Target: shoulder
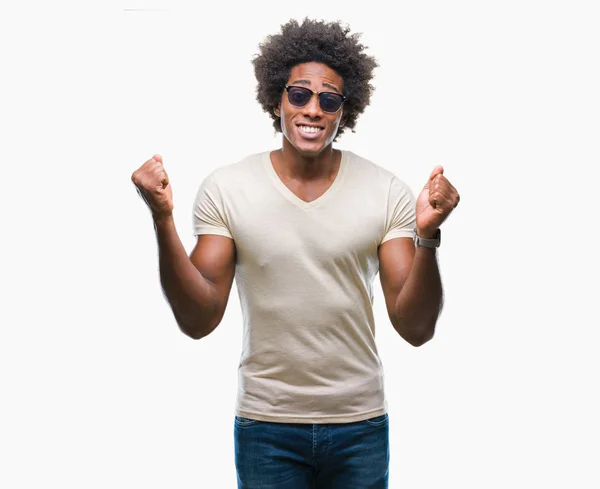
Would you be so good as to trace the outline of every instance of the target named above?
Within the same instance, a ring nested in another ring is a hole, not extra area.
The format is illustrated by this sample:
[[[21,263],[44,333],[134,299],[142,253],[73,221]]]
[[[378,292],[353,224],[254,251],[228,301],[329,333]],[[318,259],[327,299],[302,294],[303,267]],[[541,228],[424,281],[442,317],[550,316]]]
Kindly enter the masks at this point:
[[[348,172],[357,178],[363,181],[368,181],[375,182],[384,189],[388,191],[393,187],[409,188],[406,182],[400,178],[390,170],[381,165],[376,163],[369,159],[347,150],[342,150],[343,155],[345,156],[348,168]]]
[[[215,168],[206,175],[200,186],[201,189],[211,189],[223,195],[227,194],[234,195],[242,189],[255,185],[258,180],[264,180],[264,159],[268,158],[269,152],[262,152],[249,155],[236,162],[223,165]]]
[[[248,155],[242,159],[235,162],[224,165],[213,170],[208,176],[212,178],[218,185],[229,185],[243,182],[255,175],[262,170],[264,159],[269,155],[268,151]]]

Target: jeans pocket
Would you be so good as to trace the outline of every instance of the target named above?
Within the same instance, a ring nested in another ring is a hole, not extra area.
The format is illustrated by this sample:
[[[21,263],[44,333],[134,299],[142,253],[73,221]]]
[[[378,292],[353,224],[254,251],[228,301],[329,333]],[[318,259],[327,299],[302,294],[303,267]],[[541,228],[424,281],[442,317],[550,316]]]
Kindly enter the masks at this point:
[[[253,425],[257,423],[258,421],[253,419],[242,417],[236,415],[235,418],[235,424],[240,427],[245,427]]]
[[[385,414],[371,418],[364,420],[364,424],[365,423],[371,426],[381,426],[385,425],[388,421],[388,415],[386,412]]]

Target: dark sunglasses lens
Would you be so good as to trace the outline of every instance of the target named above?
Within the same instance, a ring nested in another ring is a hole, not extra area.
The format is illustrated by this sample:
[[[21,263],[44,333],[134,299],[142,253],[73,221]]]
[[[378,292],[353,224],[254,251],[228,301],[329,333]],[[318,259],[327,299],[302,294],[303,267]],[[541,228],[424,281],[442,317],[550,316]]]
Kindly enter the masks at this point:
[[[328,112],[336,112],[339,108],[343,102],[343,98],[337,94],[331,93],[321,93],[319,98],[320,105],[323,111]]]
[[[302,107],[307,104],[311,97],[313,93],[309,90],[301,87],[290,87],[288,91],[288,99],[291,104],[298,107]]]

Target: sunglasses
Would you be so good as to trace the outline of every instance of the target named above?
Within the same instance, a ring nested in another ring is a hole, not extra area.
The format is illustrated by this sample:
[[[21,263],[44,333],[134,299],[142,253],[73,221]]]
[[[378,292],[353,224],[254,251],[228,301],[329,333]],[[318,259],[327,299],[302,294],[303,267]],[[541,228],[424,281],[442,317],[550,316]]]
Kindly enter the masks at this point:
[[[321,108],[324,112],[331,113],[337,112],[347,98],[346,96],[333,92],[316,92],[305,87],[297,86],[291,86],[285,85],[285,89],[288,94],[288,100],[290,104],[296,107],[303,107],[308,104],[314,93],[318,96],[319,104]]]

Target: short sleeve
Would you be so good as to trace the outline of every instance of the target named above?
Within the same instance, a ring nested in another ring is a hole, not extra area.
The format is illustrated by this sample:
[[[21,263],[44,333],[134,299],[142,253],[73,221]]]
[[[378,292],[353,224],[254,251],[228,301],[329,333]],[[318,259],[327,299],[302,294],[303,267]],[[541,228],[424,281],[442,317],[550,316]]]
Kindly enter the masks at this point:
[[[193,235],[210,234],[225,236],[233,239],[226,217],[222,196],[218,186],[213,172],[205,178],[198,191],[194,202],[193,211]]]
[[[388,196],[386,221],[385,224],[384,236],[381,243],[394,238],[405,237],[413,238],[416,221],[416,202],[413,193],[406,183],[394,176],[391,181]]]

